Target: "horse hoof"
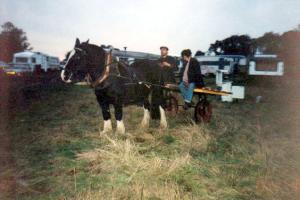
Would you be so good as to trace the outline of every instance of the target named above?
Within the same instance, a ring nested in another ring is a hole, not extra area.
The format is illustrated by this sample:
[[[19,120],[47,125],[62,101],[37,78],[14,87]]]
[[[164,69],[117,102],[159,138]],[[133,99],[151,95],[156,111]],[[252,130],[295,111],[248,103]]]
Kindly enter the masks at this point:
[[[159,105],[160,115],[161,116],[160,123],[160,128],[163,129],[167,129],[168,125],[166,118],[165,110],[160,106]]]
[[[141,129],[148,129],[149,128],[149,124],[145,123],[141,123],[140,126]]]
[[[116,134],[123,134],[121,135],[125,134],[125,130],[116,130]]]
[[[169,127],[166,125],[160,125],[160,129],[167,129]]]
[[[106,120],[104,121],[103,130],[99,133],[101,134],[105,134],[111,132],[112,132],[112,127],[111,120]]]
[[[118,131],[118,130],[114,133],[118,134],[123,135],[125,134],[125,131]]]
[[[140,125],[140,128],[143,129],[148,129],[149,127],[150,116],[150,112],[149,110],[144,108],[144,116],[142,121]]]
[[[112,132],[112,130],[110,131],[106,131],[104,130],[100,132],[101,136],[103,134],[107,134]]]
[[[123,121],[121,120],[122,121],[117,121],[117,126],[116,133],[121,134],[125,134],[125,127]]]

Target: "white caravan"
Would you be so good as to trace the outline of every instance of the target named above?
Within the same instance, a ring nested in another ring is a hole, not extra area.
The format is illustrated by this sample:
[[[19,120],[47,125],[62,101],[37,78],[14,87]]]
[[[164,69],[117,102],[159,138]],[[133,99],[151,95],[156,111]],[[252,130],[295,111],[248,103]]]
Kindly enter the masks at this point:
[[[38,52],[24,51],[26,52],[22,52],[16,53],[14,54],[13,59],[12,66],[17,65],[19,66],[24,65],[24,67],[29,67],[31,71],[32,72],[38,68],[46,72],[50,70],[59,70],[60,68],[59,58],[57,57],[48,56],[48,55]]]

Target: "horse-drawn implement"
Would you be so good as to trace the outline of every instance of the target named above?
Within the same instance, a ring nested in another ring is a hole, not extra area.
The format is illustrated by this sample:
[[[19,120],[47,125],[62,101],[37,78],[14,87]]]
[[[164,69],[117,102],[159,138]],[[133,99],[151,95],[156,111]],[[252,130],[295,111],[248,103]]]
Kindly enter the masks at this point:
[[[196,123],[200,123],[202,122],[206,123],[210,122],[212,115],[212,107],[210,103],[207,98],[208,95],[226,96],[231,94],[231,93],[223,91],[217,90],[207,87],[204,87],[200,88],[195,88],[194,91],[194,98],[197,98],[197,102],[190,107],[194,107],[194,119]],[[166,100],[166,111],[172,115],[176,115],[178,111],[180,106],[184,106],[180,104],[179,105],[178,95],[174,94],[180,92],[178,86],[176,85],[168,85],[164,87],[163,88],[167,91]]]
[[[144,82],[140,81],[141,82],[134,82],[125,84],[125,88],[124,88],[127,92],[127,102],[130,102],[131,94],[136,92],[134,88],[139,85],[146,85],[147,88],[155,87],[159,88],[164,91],[163,94],[164,94],[165,108],[166,112],[171,116],[175,117],[178,113],[179,107],[183,107],[185,105],[180,104],[180,99],[178,94],[180,91],[178,85],[174,84],[161,85],[159,84],[152,84],[148,82]],[[207,97],[210,95],[217,96],[227,96],[232,94],[232,93],[211,88],[207,87],[203,87],[201,88],[195,88],[193,94],[193,99],[197,99],[195,103],[192,103],[191,108],[194,108],[194,119],[196,123],[202,123],[202,122],[206,123],[210,122],[212,115],[212,107]],[[119,76],[119,78],[127,78],[125,77]]]

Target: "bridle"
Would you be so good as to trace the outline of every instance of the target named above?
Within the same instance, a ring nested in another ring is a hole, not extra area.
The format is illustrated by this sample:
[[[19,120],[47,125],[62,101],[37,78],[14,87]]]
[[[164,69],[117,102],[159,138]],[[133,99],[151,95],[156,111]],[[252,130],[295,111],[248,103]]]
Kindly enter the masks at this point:
[[[107,53],[105,53],[105,63],[103,67],[104,69],[100,76],[93,81],[90,70],[88,68],[85,77],[86,78],[84,78],[88,85],[89,85],[94,88],[98,86],[105,81],[108,77],[110,73],[110,69],[112,64],[116,63],[118,62],[114,61],[112,63],[112,56],[111,51]],[[83,60],[84,64],[85,65],[89,64],[86,62],[87,51],[86,50],[79,47],[74,47],[73,51],[77,52],[75,51],[81,52],[80,60]],[[72,72],[71,77],[73,74]],[[68,58],[71,59],[71,58],[72,57]]]
[[[132,84],[142,84],[146,86],[148,88],[152,88],[150,87],[155,85],[159,86],[157,84],[153,84],[142,81],[134,80],[135,78],[128,77],[124,76],[122,76],[119,70],[118,66],[116,66],[116,74],[111,74],[111,69],[113,65],[126,65],[125,63],[115,60],[113,60],[112,53],[112,51],[105,53],[105,63],[103,67],[104,69],[100,76],[93,81],[90,72],[88,71],[85,77],[85,80],[88,85],[90,85],[90,87],[95,88],[102,84],[109,76],[114,76],[120,78],[125,79],[132,82],[137,82],[135,83],[129,83]],[[77,51],[85,52],[84,55],[86,55],[87,54],[85,50],[77,47],[75,47],[74,50],[79,50]]]

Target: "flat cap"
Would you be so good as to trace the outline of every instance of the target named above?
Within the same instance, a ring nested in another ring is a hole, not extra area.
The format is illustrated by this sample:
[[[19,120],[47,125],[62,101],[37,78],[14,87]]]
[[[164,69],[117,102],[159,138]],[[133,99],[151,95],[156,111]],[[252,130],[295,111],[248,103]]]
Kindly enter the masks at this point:
[[[160,50],[163,49],[169,50],[167,46],[162,46],[161,45]]]

